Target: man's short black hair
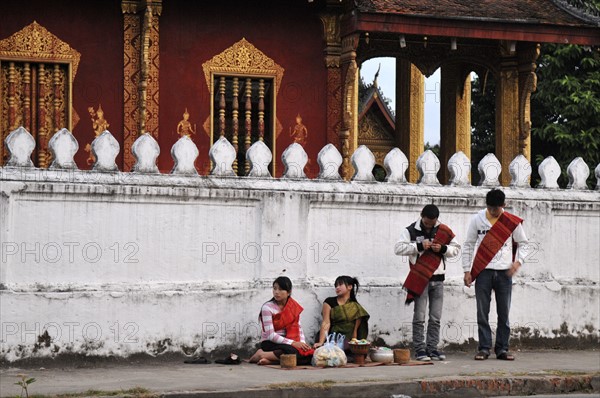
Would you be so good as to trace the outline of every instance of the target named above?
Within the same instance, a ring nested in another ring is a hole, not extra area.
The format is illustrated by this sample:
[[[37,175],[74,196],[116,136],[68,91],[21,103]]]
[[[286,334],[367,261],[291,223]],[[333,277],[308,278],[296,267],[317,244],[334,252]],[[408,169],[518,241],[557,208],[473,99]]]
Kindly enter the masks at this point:
[[[496,207],[503,206],[505,203],[505,196],[504,192],[498,189],[492,189],[487,193],[486,198],[486,205],[489,206]]]
[[[430,219],[436,219],[438,218],[440,213],[438,207],[432,204],[428,204],[422,209],[421,216]]]

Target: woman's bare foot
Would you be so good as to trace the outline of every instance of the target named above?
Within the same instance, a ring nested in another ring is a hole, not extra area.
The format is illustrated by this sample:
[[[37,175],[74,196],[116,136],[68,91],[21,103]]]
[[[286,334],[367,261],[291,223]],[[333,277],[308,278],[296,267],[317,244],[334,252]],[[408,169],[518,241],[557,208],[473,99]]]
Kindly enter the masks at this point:
[[[259,365],[272,365],[277,364],[277,362],[269,360],[270,359],[265,358],[261,358],[257,363]]]
[[[259,349],[249,360],[250,363],[256,363],[261,359],[264,352],[262,349]]]

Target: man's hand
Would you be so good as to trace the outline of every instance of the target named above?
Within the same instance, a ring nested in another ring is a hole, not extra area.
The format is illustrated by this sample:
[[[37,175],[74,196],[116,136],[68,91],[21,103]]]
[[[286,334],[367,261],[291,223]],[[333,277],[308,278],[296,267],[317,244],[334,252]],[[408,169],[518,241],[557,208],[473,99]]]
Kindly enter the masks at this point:
[[[464,285],[468,287],[471,287],[472,279],[470,271],[468,271],[464,273]]]
[[[442,247],[442,245],[438,243],[432,243],[431,246],[432,251],[436,253],[439,253],[441,251]]]
[[[519,261],[515,261],[511,266],[511,268],[506,271],[507,275],[510,277],[511,277],[516,274],[520,267],[521,267],[521,263]]]
[[[427,250],[431,248],[432,246],[432,242],[429,240],[424,240],[422,241],[423,249],[426,250]]]

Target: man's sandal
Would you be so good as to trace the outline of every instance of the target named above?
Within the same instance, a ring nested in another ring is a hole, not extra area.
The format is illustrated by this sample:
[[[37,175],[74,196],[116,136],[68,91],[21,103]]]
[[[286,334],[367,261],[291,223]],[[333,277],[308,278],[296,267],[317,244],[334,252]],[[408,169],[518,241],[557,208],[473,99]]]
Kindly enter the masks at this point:
[[[474,359],[477,360],[484,360],[488,359],[489,355],[490,354],[484,351],[480,351],[475,355]]]
[[[507,352],[504,352],[497,355],[496,358],[500,360],[504,360],[511,361],[515,360],[515,357],[511,354]]]

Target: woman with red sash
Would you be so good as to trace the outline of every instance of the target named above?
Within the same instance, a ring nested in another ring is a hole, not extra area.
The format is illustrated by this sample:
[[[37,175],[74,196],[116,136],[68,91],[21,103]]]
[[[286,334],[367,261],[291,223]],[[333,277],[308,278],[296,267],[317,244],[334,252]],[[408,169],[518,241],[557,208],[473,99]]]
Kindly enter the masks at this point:
[[[273,298],[263,305],[259,317],[262,327],[262,332],[260,348],[250,359],[250,363],[257,363],[261,365],[266,365],[279,363],[279,357],[283,354],[297,354],[297,364],[310,363],[311,358],[314,351],[306,341],[300,322],[300,315],[303,309],[291,296],[292,288],[292,281],[288,278],[283,276],[277,278],[273,284]]]

